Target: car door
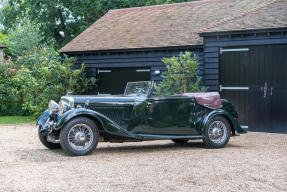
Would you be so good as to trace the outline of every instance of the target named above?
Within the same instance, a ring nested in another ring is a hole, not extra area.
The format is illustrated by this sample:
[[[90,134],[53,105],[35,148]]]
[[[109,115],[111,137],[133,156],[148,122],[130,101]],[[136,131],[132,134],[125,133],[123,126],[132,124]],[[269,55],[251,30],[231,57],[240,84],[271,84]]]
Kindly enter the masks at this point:
[[[195,104],[192,98],[184,97],[173,97],[175,96],[167,97],[158,97],[154,96],[147,99],[146,104],[146,121],[142,127],[141,132],[146,134],[169,135],[197,135],[198,133],[194,127],[194,121],[193,112]]]

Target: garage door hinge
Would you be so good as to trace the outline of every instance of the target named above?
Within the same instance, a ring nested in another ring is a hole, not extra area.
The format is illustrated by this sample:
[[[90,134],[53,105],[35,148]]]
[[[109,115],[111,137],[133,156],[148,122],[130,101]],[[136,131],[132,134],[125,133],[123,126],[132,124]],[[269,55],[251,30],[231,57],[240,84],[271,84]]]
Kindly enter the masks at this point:
[[[111,72],[111,70],[100,70],[99,68],[98,73],[99,74],[100,73],[104,73]]]
[[[234,52],[245,51],[249,51],[249,48],[241,48],[227,49],[220,48],[220,54],[222,54],[224,52]]]
[[[150,72],[150,69],[136,69],[136,72]]]
[[[249,90],[249,87],[225,87],[220,84],[219,87],[219,91],[222,92],[222,90]]]

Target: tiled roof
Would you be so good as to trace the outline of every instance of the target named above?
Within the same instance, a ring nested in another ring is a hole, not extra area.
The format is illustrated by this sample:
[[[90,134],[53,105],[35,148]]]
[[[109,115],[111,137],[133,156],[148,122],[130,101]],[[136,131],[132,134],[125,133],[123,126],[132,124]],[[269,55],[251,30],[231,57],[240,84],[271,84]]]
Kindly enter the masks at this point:
[[[227,18],[232,18],[242,13],[255,9],[260,6],[273,2],[273,0],[204,0],[200,1],[162,5],[121,9],[111,10],[105,15],[89,27],[60,50],[62,52],[85,51],[121,49],[144,48],[178,46],[197,45],[202,44],[202,39],[198,34],[200,30]]]
[[[287,28],[287,0],[275,0],[271,2],[260,6],[256,8],[240,14],[236,16],[229,18],[223,20],[219,22],[205,28],[201,29],[201,32],[210,32],[229,31],[233,31],[252,30],[256,29],[275,28]]]

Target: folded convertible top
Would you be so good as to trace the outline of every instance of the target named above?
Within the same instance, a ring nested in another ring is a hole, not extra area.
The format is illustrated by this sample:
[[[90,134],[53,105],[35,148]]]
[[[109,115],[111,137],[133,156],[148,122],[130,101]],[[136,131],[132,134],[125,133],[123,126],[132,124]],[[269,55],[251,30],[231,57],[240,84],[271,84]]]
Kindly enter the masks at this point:
[[[213,109],[217,109],[222,107],[221,98],[219,93],[217,92],[196,92],[192,93],[186,93],[180,94],[177,96],[194,97],[199,104],[208,108]]]

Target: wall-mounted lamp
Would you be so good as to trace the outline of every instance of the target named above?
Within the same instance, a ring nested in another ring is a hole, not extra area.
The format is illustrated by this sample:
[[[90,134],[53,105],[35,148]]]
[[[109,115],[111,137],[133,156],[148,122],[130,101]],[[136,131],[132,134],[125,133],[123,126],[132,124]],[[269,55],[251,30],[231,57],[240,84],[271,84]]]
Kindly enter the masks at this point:
[[[160,70],[155,70],[154,73],[155,75],[159,75],[160,74]]]

